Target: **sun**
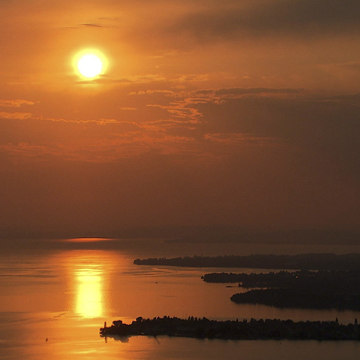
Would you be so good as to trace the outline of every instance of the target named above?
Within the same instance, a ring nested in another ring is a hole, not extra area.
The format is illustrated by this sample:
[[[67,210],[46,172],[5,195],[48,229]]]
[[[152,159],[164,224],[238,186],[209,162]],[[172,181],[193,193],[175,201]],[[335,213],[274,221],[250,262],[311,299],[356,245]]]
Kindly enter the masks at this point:
[[[106,59],[104,55],[98,51],[90,50],[84,50],[76,55],[74,58],[74,66],[79,76],[85,78],[89,79],[93,79],[101,75],[105,72],[107,63]]]
[[[79,70],[82,75],[88,78],[92,78],[100,74],[102,70],[103,66],[102,62],[101,62],[100,58],[95,55],[89,54],[87,54],[80,58],[80,59],[77,65]]]

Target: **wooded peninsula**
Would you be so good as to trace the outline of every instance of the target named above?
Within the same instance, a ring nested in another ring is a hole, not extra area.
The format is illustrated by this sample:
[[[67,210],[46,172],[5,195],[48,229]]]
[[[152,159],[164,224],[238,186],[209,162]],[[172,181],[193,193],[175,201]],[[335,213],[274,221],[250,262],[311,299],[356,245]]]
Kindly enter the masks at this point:
[[[206,318],[199,318],[189,317],[187,320],[174,317],[166,317],[161,318],[145,319],[139,317],[130,324],[124,324],[121,320],[113,321],[113,324],[108,328],[105,323],[104,328],[100,328],[100,335],[104,337],[126,337],[139,335],[152,336],[165,336],[216,339],[247,340],[267,339],[280,340],[284,339],[293,340],[359,340],[359,329],[356,318],[354,324],[342,325],[337,320],[328,322],[313,321],[299,322],[294,322],[291,320],[272,320],[266,319],[254,320],[256,319],[237,321],[220,321],[210,320]]]
[[[238,283],[240,288],[255,289],[242,293],[234,294],[230,299],[236,303],[245,303],[260,304],[284,308],[301,308],[351,310],[360,311],[360,270],[345,271],[343,270],[319,271],[311,271],[303,270],[294,272],[282,271],[275,273],[274,272],[257,274],[214,273],[207,274],[202,277],[205,282],[216,283]]]

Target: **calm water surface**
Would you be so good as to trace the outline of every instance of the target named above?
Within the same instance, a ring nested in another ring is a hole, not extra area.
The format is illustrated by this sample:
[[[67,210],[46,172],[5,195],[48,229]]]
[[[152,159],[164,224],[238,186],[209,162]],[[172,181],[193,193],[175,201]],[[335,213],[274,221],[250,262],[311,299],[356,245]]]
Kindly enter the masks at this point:
[[[99,336],[99,328],[106,321],[110,323],[116,319],[131,321],[138,316],[151,317],[168,315],[181,317],[196,316],[214,319],[273,318],[300,320],[333,320],[337,317],[343,323],[353,322],[355,317],[360,318],[360,313],[348,311],[343,312],[331,311],[283,310],[262,306],[233,304],[229,299],[233,293],[238,292],[239,288],[226,288],[224,284],[206,284],[200,278],[204,273],[223,269],[191,269],[165,267],[135,266],[132,261],[137,257],[151,256],[208,255],[220,254],[219,248],[201,245],[199,249],[176,244],[150,248],[145,246],[116,250],[79,250],[71,249],[25,252],[13,251],[0,255],[0,359],[125,359],[247,359],[251,360],[266,359],[357,359],[360,353],[360,344],[353,342],[279,341],[231,341],[209,340],[133,337],[126,340],[104,339]],[[354,252],[354,249],[343,248],[341,252]],[[245,246],[241,253],[250,252]],[[239,271],[239,269],[226,269],[226,271]],[[244,269],[249,272],[254,270]]]

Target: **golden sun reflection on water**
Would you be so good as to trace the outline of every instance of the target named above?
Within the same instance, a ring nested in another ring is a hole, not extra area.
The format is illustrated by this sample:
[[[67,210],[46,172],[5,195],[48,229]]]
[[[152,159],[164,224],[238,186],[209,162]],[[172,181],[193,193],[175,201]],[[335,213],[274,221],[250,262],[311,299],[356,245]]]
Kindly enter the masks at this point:
[[[109,271],[115,261],[114,256],[105,251],[89,250],[78,250],[67,253],[66,263],[67,271],[70,283],[71,294],[74,294],[70,300],[72,311],[78,316],[82,318],[87,319],[103,317],[105,306],[108,310],[108,300],[105,295],[108,294],[109,278]]]
[[[102,273],[98,270],[84,267],[86,268],[79,269],[76,275],[77,290],[76,293],[76,313],[84,318],[103,317],[103,284]]]

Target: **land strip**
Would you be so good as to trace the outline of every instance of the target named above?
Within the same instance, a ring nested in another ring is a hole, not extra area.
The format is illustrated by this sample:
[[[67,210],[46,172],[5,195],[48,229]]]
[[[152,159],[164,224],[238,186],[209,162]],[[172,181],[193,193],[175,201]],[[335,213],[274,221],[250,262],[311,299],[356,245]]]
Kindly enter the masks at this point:
[[[104,337],[124,337],[144,335],[145,336],[164,336],[217,339],[248,340],[268,339],[279,340],[285,339],[292,340],[359,340],[359,328],[356,319],[354,324],[343,325],[339,324],[337,320],[328,322],[313,321],[299,322],[294,322],[291,320],[254,320],[256,319],[237,321],[220,321],[210,320],[206,318],[198,318],[190,317],[186,320],[173,317],[166,316],[162,318],[146,319],[139,317],[130,324],[125,324],[120,320],[114,321],[110,327],[106,327],[100,328],[100,335]]]
[[[247,268],[275,269],[310,270],[360,270],[360,254],[350,254],[340,255],[325,253],[327,254],[319,254],[282,255],[260,255],[238,256],[233,255],[212,257],[203,256],[168,258],[158,258],[138,259],[134,260],[134,264],[139,265],[162,265],[169,266],[192,267]]]

